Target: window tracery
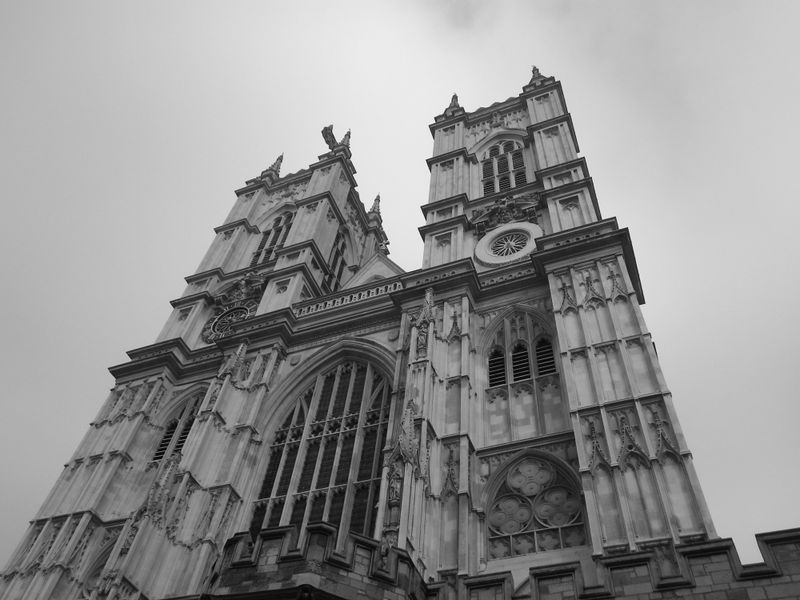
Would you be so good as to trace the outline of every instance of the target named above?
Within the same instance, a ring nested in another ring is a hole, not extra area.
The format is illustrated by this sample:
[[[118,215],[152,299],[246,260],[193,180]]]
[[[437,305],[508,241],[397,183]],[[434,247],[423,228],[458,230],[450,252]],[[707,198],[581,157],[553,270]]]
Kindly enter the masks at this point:
[[[483,196],[487,196],[496,192],[504,192],[527,183],[524,158],[521,143],[509,140],[492,146],[485,155],[481,163]]]
[[[296,525],[301,532],[309,522],[323,521],[345,530],[368,536],[373,536],[381,479],[381,451],[385,443],[389,415],[390,389],[388,381],[370,364],[357,361],[345,361],[322,374],[303,392],[275,434],[269,450],[270,454],[265,475],[258,498],[255,502],[251,530],[256,532],[265,527]]]
[[[570,478],[566,476],[552,463],[543,458],[528,456],[510,464],[488,505],[486,524],[490,558],[496,559],[584,545],[587,539],[584,523],[582,502],[579,491]]]

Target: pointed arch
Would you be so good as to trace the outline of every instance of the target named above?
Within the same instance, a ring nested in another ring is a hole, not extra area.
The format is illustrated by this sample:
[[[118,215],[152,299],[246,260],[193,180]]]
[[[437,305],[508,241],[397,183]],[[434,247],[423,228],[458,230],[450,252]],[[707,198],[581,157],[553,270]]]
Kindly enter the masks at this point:
[[[297,209],[293,203],[287,203],[280,206],[262,216],[258,222],[258,228],[261,233],[257,246],[251,255],[249,263],[251,267],[270,261],[275,258],[275,252],[283,247],[291,230]]]
[[[275,389],[276,406],[263,421],[265,445],[263,477],[254,502],[250,530],[254,534],[263,528],[292,525],[297,527],[302,541],[307,523],[325,521],[339,528],[341,534],[350,530],[362,535],[372,536],[376,525],[377,503],[381,482],[382,450],[386,443],[392,398],[392,361],[387,350],[372,342],[350,339],[337,342],[310,359],[306,367],[292,373],[292,378]]]
[[[192,386],[178,395],[165,406],[163,410],[159,412],[159,420],[163,427],[163,431],[150,461],[157,463],[173,455],[181,453],[209,387],[206,382]]]
[[[491,560],[585,545],[588,539],[585,521],[585,509],[581,485],[575,472],[560,459],[548,453],[529,447],[509,458],[505,465],[493,473],[481,496],[481,501],[485,507],[486,521],[487,555]]]
[[[485,445],[491,445],[529,438],[569,429],[567,400],[562,390],[559,360],[554,345],[555,339],[552,333],[552,325],[532,307],[524,305],[513,305],[500,312],[487,327],[478,344],[483,360],[478,362],[478,381],[485,385],[482,426]]]

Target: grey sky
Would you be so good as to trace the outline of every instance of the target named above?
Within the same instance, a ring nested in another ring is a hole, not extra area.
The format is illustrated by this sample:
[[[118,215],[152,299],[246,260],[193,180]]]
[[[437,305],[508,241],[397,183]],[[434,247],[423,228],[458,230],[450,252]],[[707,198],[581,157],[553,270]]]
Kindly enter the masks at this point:
[[[304,167],[325,150],[319,129],[330,122],[339,136],[352,127],[352,148],[362,200],[368,204],[379,191],[392,258],[408,271],[421,265],[420,206],[428,199],[429,124],[456,92],[467,111],[520,93],[534,64],[562,81],[581,149],[595,182],[602,214],[630,228],[647,301],[644,310],[720,535],[734,537],[745,561],[758,560],[752,533],[799,525],[797,468],[800,409],[793,377],[800,358],[795,303],[800,294],[797,272],[800,183],[795,175],[800,81],[795,62],[800,53],[796,32],[800,8],[796,2],[559,2],[55,2],[6,1],[0,5],[0,171],[3,211],[0,256],[4,286],[0,307],[5,342],[0,350],[3,418],[0,422],[0,564],[5,562],[113,384],[105,367],[125,361],[125,350],[152,343],[183,286],[183,277],[193,272],[232,203],[234,190],[285,152],[284,174]]]

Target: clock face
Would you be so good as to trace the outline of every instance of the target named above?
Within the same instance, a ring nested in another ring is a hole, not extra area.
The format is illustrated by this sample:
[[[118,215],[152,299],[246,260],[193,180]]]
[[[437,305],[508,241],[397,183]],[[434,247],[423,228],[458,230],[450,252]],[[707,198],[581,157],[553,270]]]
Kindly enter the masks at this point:
[[[244,307],[235,307],[221,314],[214,321],[211,328],[213,333],[220,335],[225,333],[235,323],[246,319],[249,313],[248,309]]]
[[[486,266],[495,266],[525,258],[536,249],[535,239],[543,235],[542,229],[533,223],[523,222],[516,222],[501,226],[487,233],[477,244],[475,250],[475,258],[482,264]]]

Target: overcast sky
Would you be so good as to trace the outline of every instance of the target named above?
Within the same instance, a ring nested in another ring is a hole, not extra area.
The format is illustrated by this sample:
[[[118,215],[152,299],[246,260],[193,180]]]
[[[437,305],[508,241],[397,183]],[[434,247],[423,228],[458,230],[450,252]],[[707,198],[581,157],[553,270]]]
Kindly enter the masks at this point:
[[[561,80],[580,146],[594,179],[602,214],[630,228],[647,303],[643,308],[720,536],[734,538],[744,561],[759,560],[753,533],[800,526],[798,475],[800,406],[797,390],[800,278],[797,274],[800,189],[796,163],[800,100],[798,2],[460,2],[104,2],[5,0],[0,5],[0,185],[3,210],[0,241],[3,410],[0,426],[0,565],[4,564],[114,383],[105,368],[126,361],[124,351],[152,343],[189,274],[193,273],[235,198],[233,192],[284,152],[283,174],[304,168],[326,150],[319,129],[332,122],[338,137],[352,127],[352,148],[362,200],[368,204],[379,191],[392,258],[408,271],[421,266],[420,205],[426,202],[431,139],[427,126],[456,92],[467,111],[519,94],[533,65]]]

